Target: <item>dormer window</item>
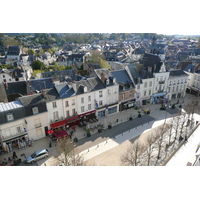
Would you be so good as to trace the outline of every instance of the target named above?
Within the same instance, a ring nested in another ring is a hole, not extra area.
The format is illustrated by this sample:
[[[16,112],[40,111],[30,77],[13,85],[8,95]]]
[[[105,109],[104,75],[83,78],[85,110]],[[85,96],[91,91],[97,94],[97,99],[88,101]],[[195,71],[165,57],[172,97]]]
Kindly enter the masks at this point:
[[[39,113],[38,108],[39,107],[34,107],[32,108],[33,114],[38,114]]]
[[[13,113],[10,113],[6,114],[7,121],[13,121],[14,120]]]

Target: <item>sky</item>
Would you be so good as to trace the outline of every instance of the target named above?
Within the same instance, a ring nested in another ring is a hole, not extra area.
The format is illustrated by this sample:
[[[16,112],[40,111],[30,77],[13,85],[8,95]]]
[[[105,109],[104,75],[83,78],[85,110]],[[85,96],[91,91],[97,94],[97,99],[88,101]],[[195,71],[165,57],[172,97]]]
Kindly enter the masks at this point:
[[[110,1],[106,0],[96,1],[89,0],[63,1],[65,0],[49,1],[48,5],[45,1],[35,0],[28,3],[24,0],[17,0],[19,1],[10,0],[1,3],[1,10],[0,14],[1,24],[0,32],[15,33],[34,33],[38,32],[43,33],[94,33],[150,33],[195,35],[199,35],[198,24],[199,17],[198,2],[197,0],[184,1],[174,0],[163,1],[155,0],[147,1],[149,0],[132,1],[128,0],[118,1]]]

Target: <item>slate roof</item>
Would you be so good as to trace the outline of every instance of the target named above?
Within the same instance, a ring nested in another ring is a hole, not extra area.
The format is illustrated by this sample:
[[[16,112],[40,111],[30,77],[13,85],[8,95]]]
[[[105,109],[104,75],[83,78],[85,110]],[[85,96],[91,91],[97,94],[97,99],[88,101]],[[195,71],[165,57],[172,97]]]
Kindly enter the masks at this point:
[[[77,73],[75,69],[68,69],[70,70],[54,71],[50,72],[46,72],[42,73],[42,77],[45,78],[51,77],[52,78],[56,81],[58,81],[65,82],[66,80],[66,78],[71,78],[69,79],[77,81],[78,77],[76,76],[76,72]]]
[[[116,80],[118,83],[121,82],[125,84],[133,84],[133,83],[128,74],[126,70],[118,70],[116,71],[111,71],[112,76],[115,78],[116,78]]]
[[[18,81],[16,82],[10,82],[6,83],[8,84],[8,89],[6,89],[6,94],[16,94],[18,93],[22,95],[26,95],[29,94],[29,90],[28,90],[26,81]]]
[[[189,64],[185,67],[184,71],[185,71],[189,72],[194,73],[195,67],[194,65],[190,64]]]
[[[20,102],[21,101],[12,101],[14,102],[4,103],[0,104],[0,124],[7,123],[7,119],[6,116],[8,113],[12,113],[14,118],[14,120],[20,119],[25,117],[25,112],[24,108]]]
[[[160,57],[157,55],[145,53],[145,54],[142,59],[141,62],[141,64],[145,65],[144,66],[144,70],[145,68],[146,72],[149,66],[153,68],[153,70],[155,65],[156,65],[156,69],[151,71],[153,72],[152,73],[161,71],[160,70],[160,68],[162,64]]]
[[[100,90],[105,88],[105,85],[98,79],[100,78],[94,77],[92,78],[88,78],[87,80],[83,80],[81,81],[75,82],[77,90],[76,91],[76,95],[82,94],[84,93],[83,90],[82,86],[86,86],[87,88],[87,92],[95,91],[96,90]]]
[[[63,84],[55,85],[55,88],[58,93],[61,99],[62,98],[66,98],[71,96],[75,94],[75,92],[73,88],[69,87],[67,83],[65,83]]]
[[[35,90],[41,91],[42,89],[46,89],[53,88],[55,84],[52,80],[51,78],[45,78],[41,79],[33,79],[29,80],[29,87],[31,91],[37,91]]]
[[[133,64],[130,64],[126,67],[128,67],[130,72],[135,84],[139,84],[143,82],[142,81],[138,70],[137,66]]]
[[[183,75],[188,76],[188,74],[187,74],[182,70],[172,70],[174,71],[170,71],[170,76],[182,76]]]
[[[20,50],[19,46],[9,46],[8,49],[7,55],[19,55],[20,54]]]

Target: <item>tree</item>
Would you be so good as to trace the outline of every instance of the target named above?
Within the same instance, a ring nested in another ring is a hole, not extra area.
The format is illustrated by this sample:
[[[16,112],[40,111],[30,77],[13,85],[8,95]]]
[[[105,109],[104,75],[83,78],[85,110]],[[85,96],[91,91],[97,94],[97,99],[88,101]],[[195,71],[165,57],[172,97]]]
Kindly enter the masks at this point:
[[[107,61],[101,59],[100,64],[102,68],[106,68],[111,69],[111,68]]]
[[[41,70],[45,68],[45,64],[42,62],[38,60],[34,61],[33,61],[31,65],[34,71],[35,70]]]
[[[155,148],[155,144],[154,144],[156,139],[153,133],[151,133],[147,136],[146,141],[147,148],[145,152],[147,157],[147,166],[149,166],[151,162],[152,156],[153,158],[153,153]]]
[[[75,153],[75,149],[73,143],[72,144],[69,137],[62,137],[64,138],[59,138],[57,142],[57,152],[61,155],[58,158],[59,161],[65,166],[83,166],[83,162],[84,162],[83,156],[76,155]]]
[[[131,166],[136,166],[140,165],[141,161],[140,162],[141,156],[143,153],[145,149],[144,150],[144,145],[138,141],[138,139],[134,141],[134,142],[121,157],[121,161],[124,165]]]
[[[165,142],[165,135],[167,131],[168,127],[167,128],[166,124],[164,124],[158,128],[155,135],[155,142],[157,149],[157,155],[156,166],[158,162],[158,161],[161,157],[162,149]]]

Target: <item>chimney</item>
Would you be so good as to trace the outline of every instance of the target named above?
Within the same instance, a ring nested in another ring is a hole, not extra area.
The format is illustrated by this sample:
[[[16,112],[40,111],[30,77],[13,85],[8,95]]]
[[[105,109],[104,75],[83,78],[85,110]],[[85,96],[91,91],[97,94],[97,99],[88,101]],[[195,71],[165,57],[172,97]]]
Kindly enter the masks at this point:
[[[42,92],[42,96],[46,99],[47,97],[46,92],[43,88]]]
[[[101,80],[104,84],[105,82],[105,77],[104,73],[101,73]]]

